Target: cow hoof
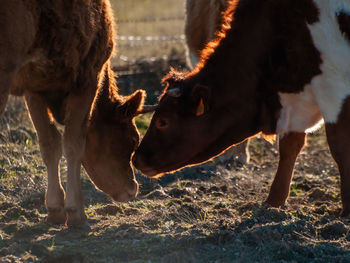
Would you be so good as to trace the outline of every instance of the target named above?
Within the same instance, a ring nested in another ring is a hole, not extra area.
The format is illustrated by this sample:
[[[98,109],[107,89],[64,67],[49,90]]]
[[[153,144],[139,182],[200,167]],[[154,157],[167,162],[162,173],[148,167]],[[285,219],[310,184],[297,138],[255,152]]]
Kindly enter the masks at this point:
[[[67,216],[67,225],[70,226],[75,226],[84,224],[87,220],[87,218],[85,214],[83,209],[81,210],[79,210],[75,207],[71,207],[73,208],[67,208],[65,209]]]
[[[281,208],[285,203],[285,201],[275,200],[271,198],[267,198],[265,202],[264,203],[269,207],[277,208]]]
[[[47,220],[49,223],[58,224],[65,224],[66,220],[66,216],[65,212],[63,208],[59,207],[60,208],[48,208],[48,215]]]

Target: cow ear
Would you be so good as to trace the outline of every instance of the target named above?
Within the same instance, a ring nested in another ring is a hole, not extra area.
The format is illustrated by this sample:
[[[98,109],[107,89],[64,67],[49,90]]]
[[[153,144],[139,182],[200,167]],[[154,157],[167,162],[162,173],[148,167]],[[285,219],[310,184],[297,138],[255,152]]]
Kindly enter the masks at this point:
[[[205,110],[204,102],[202,98],[201,97],[195,113],[196,116],[200,116],[204,114]]]
[[[210,97],[211,93],[209,87],[198,84],[192,89],[191,95],[192,105],[192,110],[191,110],[197,117],[201,116],[206,113],[210,110]]]
[[[128,97],[128,99],[121,105],[119,114],[121,114],[121,116],[130,118],[135,116],[137,112],[141,110],[144,100],[145,95],[145,91],[143,90],[139,90],[137,91]]]

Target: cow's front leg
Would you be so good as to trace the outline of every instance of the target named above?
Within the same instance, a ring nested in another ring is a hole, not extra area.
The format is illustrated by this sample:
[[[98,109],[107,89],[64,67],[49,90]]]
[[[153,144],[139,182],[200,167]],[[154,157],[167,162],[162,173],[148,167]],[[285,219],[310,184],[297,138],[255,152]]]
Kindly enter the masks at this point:
[[[92,98],[89,99],[86,94],[79,96],[70,96],[67,100],[64,137],[63,139],[64,153],[67,160],[67,181],[65,205],[65,210],[67,214],[67,225],[74,225],[81,224],[87,220],[84,210],[83,198],[80,180],[80,170],[86,142],[86,132],[87,120],[90,108],[92,102]]]
[[[38,136],[41,153],[44,162],[47,168],[48,178],[48,187],[46,192],[45,201],[48,212],[48,221],[53,223],[64,224],[66,221],[66,216],[64,210],[64,198],[65,194],[60,181],[59,170],[59,164],[62,153],[62,149],[61,136],[55,126],[51,121],[48,115],[47,109],[47,105],[42,97],[38,95],[27,93],[25,96],[28,110],[29,110],[32,121],[36,129]]]
[[[293,175],[295,162],[297,158],[305,143],[306,134],[304,133],[291,132],[284,136],[279,140],[279,149],[280,157],[277,172],[271,187],[269,195],[266,201],[268,204],[274,207],[279,207],[283,205],[288,197],[290,189],[290,185]]]
[[[326,130],[327,138],[331,153],[337,164],[339,169],[341,180],[341,195],[343,208],[341,216],[345,217],[350,215],[350,97],[348,97],[343,105],[342,110],[338,118],[336,123],[326,123]]]

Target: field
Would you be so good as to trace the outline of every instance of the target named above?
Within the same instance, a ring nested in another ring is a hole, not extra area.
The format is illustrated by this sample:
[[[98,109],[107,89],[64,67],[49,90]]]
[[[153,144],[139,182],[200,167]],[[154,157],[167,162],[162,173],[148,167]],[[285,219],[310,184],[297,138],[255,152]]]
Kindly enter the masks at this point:
[[[309,136],[309,143],[299,158],[288,204],[282,209],[266,208],[263,203],[276,168],[278,154],[275,147],[258,137],[250,144],[251,162],[243,167],[234,161],[229,164],[216,166],[212,163],[185,169],[173,175],[167,175],[159,180],[150,180],[137,173],[137,179],[142,184],[139,195],[135,200],[121,204],[115,204],[103,193],[95,189],[83,171],[82,182],[88,223],[84,227],[74,228],[47,224],[45,220],[44,194],[47,182],[35,135],[21,100],[12,98],[1,121],[0,169],[0,262],[204,262],[350,262],[350,220],[338,218],[340,209],[338,172],[327,148],[323,131]],[[65,182],[65,162],[61,163],[61,168]]]
[[[291,195],[286,205],[280,209],[270,208],[263,204],[277,167],[278,154],[277,147],[258,137],[252,140],[250,146],[251,162],[243,166],[234,160],[229,163],[218,165],[212,162],[183,170],[156,180],[148,179],[137,172],[137,179],[141,185],[138,197],[126,203],[113,203],[109,197],[95,188],[83,170],[81,179],[88,222],[85,226],[71,228],[46,223],[45,218],[44,196],[47,185],[46,170],[40,155],[37,139],[22,99],[11,97],[5,112],[0,119],[0,262],[131,262],[135,263],[148,262],[296,262],[350,262],[350,218],[338,218],[341,207],[338,170],[329,152],[323,129],[309,135],[307,144],[297,162],[295,174],[291,187]],[[133,65],[117,58],[116,69],[122,68],[118,83],[122,93],[129,93],[138,88],[146,89],[149,95],[148,102],[154,102],[161,89],[159,80],[171,66],[185,68],[182,42],[177,42],[164,49],[151,45],[151,56],[161,57],[167,54],[171,59],[144,61],[141,54],[133,51],[136,47],[120,47],[119,51],[138,62]],[[174,4],[184,1],[160,0],[161,5],[159,10],[151,5],[156,0],[120,1],[118,19],[126,21],[132,15],[145,18],[158,16],[161,11],[169,8],[168,17],[181,16],[183,5]],[[119,33],[123,35],[156,34],[181,34],[183,24],[175,23],[170,32],[166,30],[168,23],[161,23],[164,28],[151,28],[130,32],[119,24]],[[145,133],[150,115],[137,119],[140,132]],[[66,164],[64,159],[61,163],[62,182],[66,183]],[[133,2],[145,3],[142,9]]]

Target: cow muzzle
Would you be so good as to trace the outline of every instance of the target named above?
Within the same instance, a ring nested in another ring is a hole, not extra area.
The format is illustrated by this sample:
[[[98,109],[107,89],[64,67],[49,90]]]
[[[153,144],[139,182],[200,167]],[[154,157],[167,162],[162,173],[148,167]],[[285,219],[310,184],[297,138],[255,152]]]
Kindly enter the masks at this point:
[[[133,182],[129,185],[124,187],[123,191],[118,192],[111,195],[112,199],[117,202],[125,202],[130,200],[136,197],[138,192],[138,188],[139,188],[138,184],[135,179],[131,181]]]

